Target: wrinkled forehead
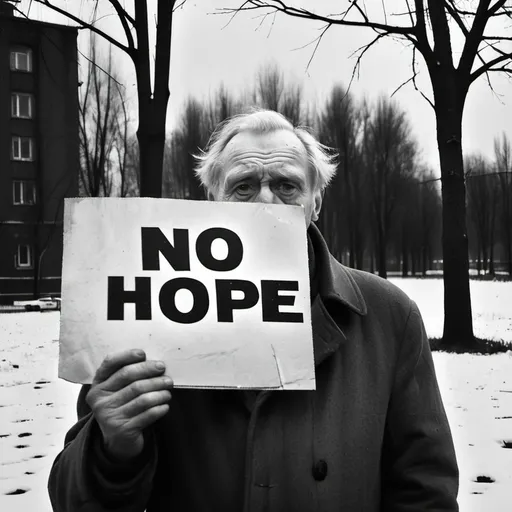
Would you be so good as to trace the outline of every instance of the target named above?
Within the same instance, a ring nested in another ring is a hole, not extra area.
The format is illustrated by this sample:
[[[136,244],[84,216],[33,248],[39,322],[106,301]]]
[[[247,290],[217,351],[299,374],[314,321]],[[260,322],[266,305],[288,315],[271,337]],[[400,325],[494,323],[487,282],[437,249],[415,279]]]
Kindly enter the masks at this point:
[[[234,136],[225,147],[222,153],[221,160],[221,165],[224,171],[228,171],[234,167],[252,165],[273,167],[280,164],[286,164],[303,167],[305,171],[308,166],[308,159],[306,149],[296,134],[288,130],[277,130],[271,132],[261,133],[250,131],[243,131]]]

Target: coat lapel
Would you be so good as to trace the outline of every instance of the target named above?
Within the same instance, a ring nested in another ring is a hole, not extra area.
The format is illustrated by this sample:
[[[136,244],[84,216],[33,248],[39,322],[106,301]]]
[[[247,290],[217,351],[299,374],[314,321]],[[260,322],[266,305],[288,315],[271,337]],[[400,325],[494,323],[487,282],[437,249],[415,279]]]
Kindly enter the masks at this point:
[[[338,350],[341,344],[346,342],[346,337],[341,328],[333,319],[328,312],[321,297],[317,295],[313,302],[311,312],[315,366],[316,367],[330,355]]]
[[[338,302],[357,314],[363,316],[367,314],[367,307],[363,296],[358,286],[350,274],[348,269],[342,265],[329,253],[327,245],[318,228],[312,223],[308,229],[308,233],[313,245],[315,258],[315,264],[319,281],[319,293],[324,299]]]

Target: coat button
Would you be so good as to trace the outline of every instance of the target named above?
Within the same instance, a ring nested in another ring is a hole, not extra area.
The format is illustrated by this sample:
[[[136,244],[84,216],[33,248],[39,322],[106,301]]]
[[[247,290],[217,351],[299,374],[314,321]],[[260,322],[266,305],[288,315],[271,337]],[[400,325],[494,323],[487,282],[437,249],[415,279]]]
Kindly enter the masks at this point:
[[[322,481],[326,478],[328,470],[328,466],[326,461],[324,460],[319,460],[314,465],[312,471],[313,476],[316,481]]]

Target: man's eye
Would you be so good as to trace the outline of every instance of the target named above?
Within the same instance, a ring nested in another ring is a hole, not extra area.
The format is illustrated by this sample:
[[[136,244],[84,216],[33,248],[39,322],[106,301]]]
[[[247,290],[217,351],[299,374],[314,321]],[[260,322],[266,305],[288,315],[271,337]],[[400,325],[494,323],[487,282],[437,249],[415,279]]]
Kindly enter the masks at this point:
[[[287,195],[291,195],[297,191],[297,189],[296,185],[290,182],[280,182],[277,186],[278,191],[283,194]]]
[[[250,184],[244,183],[240,184],[235,187],[235,192],[239,194],[240,195],[247,195],[251,192],[251,188]]]

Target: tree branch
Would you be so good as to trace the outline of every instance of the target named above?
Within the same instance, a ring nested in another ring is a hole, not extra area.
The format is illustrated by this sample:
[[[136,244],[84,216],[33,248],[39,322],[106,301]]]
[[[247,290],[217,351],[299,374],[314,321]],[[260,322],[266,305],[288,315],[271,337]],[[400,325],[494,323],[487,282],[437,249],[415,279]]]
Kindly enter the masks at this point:
[[[462,19],[457,10],[455,4],[455,0],[446,0],[445,5],[446,9],[452,18],[456,23],[459,27],[464,36],[467,38],[469,34],[469,30],[464,23],[463,19]]]
[[[119,86],[120,86],[124,87],[125,86],[121,83],[113,76],[101,66],[96,62],[92,60],[86,55],[81,51],[78,48],[78,53],[85,59],[93,65],[97,67],[99,69],[106,75],[110,78]]]
[[[418,49],[422,54],[427,62],[431,60],[433,52],[428,40],[426,26],[425,11],[424,0],[414,0],[416,13],[416,19],[415,28],[418,45],[417,44]]]
[[[507,1],[508,0],[499,0],[489,9],[488,14],[488,19],[491,17],[495,16],[500,8],[504,7]]]
[[[480,0],[477,9],[472,26],[467,36],[459,63],[458,70],[465,76],[469,76],[473,66],[475,58],[478,52],[478,48],[482,39],[486,25],[488,20],[490,0]]]
[[[512,41],[512,36],[483,36],[482,40],[493,40],[500,41],[505,40]]]
[[[176,0],[158,1],[158,21],[156,37],[156,43],[154,92],[154,97],[165,96],[169,97],[170,51],[170,43],[172,31],[173,10]]]
[[[124,45],[106,33],[101,30],[97,28],[92,24],[88,23],[67,11],[67,10],[60,8],[53,4],[48,0],[33,0],[36,2],[43,5],[48,8],[68,18],[73,21],[79,25],[78,29],[86,29],[96,33],[118,48],[130,55],[132,55],[132,49]]]
[[[446,0],[445,3],[446,8],[451,17],[455,20],[461,31],[467,40],[470,35],[470,30],[465,26],[464,22],[457,12],[455,0]],[[486,76],[489,88],[494,92],[494,90],[488,73],[486,73]],[[483,65],[485,61],[477,49],[476,55]],[[459,70],[460,68],[460,60],[459,62]]]
[[[147,5],[146,0],[134,0],[135,8],[135,17],[138,22],[136,26],[138,49],[136,56],[137,61],[135,65],[139,102],[139,114],[142,107],[142,101],[147,105],[151,98],[150,60],[148,18]]]
[[[113,4],[117,4],[121,10],[117,13],[121,12],[125,18],[132,26],[136,26],[136,21],[134,17],[133,17],[127,12],[125,8],[122,7],[119,1],[120,0],[107,0],[115,7],[117,12],[117,7]]]
[[[488,71],[502,71],[504,69],[494,68],[495,65],[499,64],[508,60],[512,60],[512,52],[510,53],[505,53],[499,57],[497,57],[483,65],[478,69],[472,73],[469,78],[469,83],[473,82],[479,77],[483,74]]]
[[[326,24],[323,28],[319,36],[318,36],[310,42],[303,46],[296,49],[296,50],[303,49],[315,43],[316,43],[314,47],[313,53],[308,61],[306,68],[306,72],[308,71],[312,61],[324,36],[327,31],[331,26],[330,24]]]
[[[128,46],[131,50],[135,48],[133,36],[130,29],[128,25],[128,20],[135,27],[135,20],[129,16],[125,9],[120,5],[119,0],[109,0],[112,5],[116,11],[123,27],[125,34],[127,38]]]
[[[414,35],[415,31],[414,27],[404,27],[385,24],[370,21],[362,9],[357,3],[357,0],[353,0],[354,6],[363,17],[363,21],[358,21],[348,20],[344,17],[346,13],[341,14],[343,17],[338,19],[318,14],[303,8],[298,8],[290,6],[279,0],[246,0],[239,8],[220,8],[219,11],[228,14],[235,14],[239,12],[256,10],[261,9],[273,9],[274,11],[281,12],[289,16],[298,18],[315,20],[334,25],[340,25],[356,27],[368,27],[377,30],[400,35]]]
[[[388,34],[383,33],[379,33],[369,44],[362,46],[353,52],[350,56],[351,57],[355,55],[359,52],[362,52],[358,56],[352,72],[352,75],[347,88],[347,95],[350,90],[351,85],[355,77],[356,73],[358,74],[360,67],[361,61],[366,52],[373,46],[381,39]]]
[[[434,41],[434,52],[436,62],[447,71],[453,69],[453,56],[450,33],[448,22],[445,10],[445,3],[438,0],[428,0],[429,15]]]
[[[421,94],[423,98],[427,101],[434,111],[435,111],[434,105],[430,99],[419,89],[416,82],[416,78],[419,73],[416,68],[416,54],[417,48],[413,45],[412,64],[412,70],[413,74],[410,78],[402,83],[391,95],[391,97],[407,84],[412,82],[415,90]]]

